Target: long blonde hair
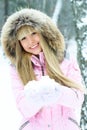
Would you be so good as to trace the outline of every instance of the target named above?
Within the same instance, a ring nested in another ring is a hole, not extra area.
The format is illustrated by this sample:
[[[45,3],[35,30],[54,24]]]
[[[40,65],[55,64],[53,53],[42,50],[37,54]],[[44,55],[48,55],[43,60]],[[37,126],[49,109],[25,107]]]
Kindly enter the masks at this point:
[[[60,67],[57,56],[52,49],[52,48],[49,47],[49,43],[48,45],[47,42],[44,37],[40,34],[39,33],[40,38],[40,42],[44,55],[45,55],[46,65],[47,74],[48,74],[50,78],[55,79],[55,81],[61,84],[62,85],[66,86],[70,88],[76,88],[74,89],[84,90],[84,87],[79,84],[78,84],[66,77],[65,76],[61,70]],[[36,80],[35,73],[34,75],[33,65],[30,59],[31,58],[31,54],[24,51],[24,50],[19,43],[19,41],[16,45],[16,67],[20,77],[24,85],[28,83],[28,81],[35,80]],[[29,28],[25,26],[25,27],[22,28],[22,27],[18,30],[17,37],[20,37],[20,35],[25,35],[30,31],[32,30],[32,27],[29,27]],[[24,31],[25,30],[27,31]]]

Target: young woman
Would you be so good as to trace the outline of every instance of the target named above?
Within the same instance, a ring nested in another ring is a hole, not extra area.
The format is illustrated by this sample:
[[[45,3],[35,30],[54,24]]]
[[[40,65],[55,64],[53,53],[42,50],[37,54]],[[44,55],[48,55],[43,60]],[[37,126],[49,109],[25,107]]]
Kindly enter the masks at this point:
[[[11,69],[12,87],[16,102],[17,106],[23,117],[22,123],[21,124],[19,130],[75,130],[80,130],[80,128],[76,116],[76,110],[81,109],[82,104],[84,99],[84,88],[81,83],[81,79],[82,80],[79,68],[77,64],[74,60],[70,61],[64,57],[65,55],[65,48],[64,39],[61,33],[55,25],[53,24],[51,19],[45,14],[37,10],[31,9],[26,8],[16,12],[10,16],[8,18],[2,29],[1,40],[5,53],[9,58],[11,62]]]

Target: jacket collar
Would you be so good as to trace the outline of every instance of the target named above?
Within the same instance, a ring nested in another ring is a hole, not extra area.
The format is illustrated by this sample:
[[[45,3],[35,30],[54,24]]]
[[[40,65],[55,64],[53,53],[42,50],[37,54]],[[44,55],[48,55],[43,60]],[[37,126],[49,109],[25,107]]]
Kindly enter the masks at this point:
[[[34,65],[39,66],[44,66],[45,64],[45,60],[44,53],[42,52],[40,52],[38,56],[34,55],[32,55],[31,60]]]

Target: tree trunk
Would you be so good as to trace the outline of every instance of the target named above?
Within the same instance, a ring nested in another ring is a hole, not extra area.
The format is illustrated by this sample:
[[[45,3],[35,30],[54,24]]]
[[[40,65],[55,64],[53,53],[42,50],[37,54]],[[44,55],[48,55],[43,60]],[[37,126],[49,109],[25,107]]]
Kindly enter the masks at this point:
[[[76,33],[77,49],[78,47],[77,52],[77,57],[81,71],[85,86],[87,87],[87,19],[86,21],[87,17],[87,1],[83,0],[71,0],[72,6],[74,17],[74,21],[76,29]],[[82,130],[87,130],[87,95],[85,95],[85,99],[82,107],[81,115],[81,119],[80,123]]]
[[[4,16],[4,22],[7,18],[8,14],[8,0],[4,0],[4,14],[5,18]]]

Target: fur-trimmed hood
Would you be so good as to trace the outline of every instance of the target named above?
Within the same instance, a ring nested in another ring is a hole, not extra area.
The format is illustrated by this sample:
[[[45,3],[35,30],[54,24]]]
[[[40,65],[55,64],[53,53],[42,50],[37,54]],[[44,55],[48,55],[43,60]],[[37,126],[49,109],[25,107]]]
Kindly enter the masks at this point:
[[[65,47],[64,39],[61,33],[56,26],[49,17],[45,14],[39,11],[38,10],[25,8],[25,9],[20,10],[16,12],[10,16],[9,16],[2,29],[1,36],[1,42],[3,46],[4,50],[6,54],[10,59],[13,63],[15,63],[16,55],[16,45],[17,41],[16,37],[16,33],[19,28],[24,25],[28,25],[31,26],[40,31],[40,32],[44,37],[45,39],[46,37],[47,42],[52,49],[58,54],[58,57],[59,61],[62,61],[64,57],[64,53]]]

